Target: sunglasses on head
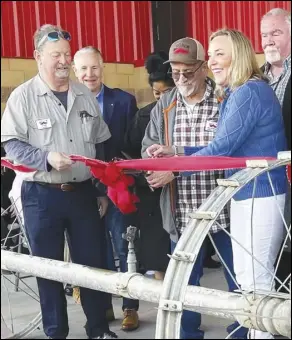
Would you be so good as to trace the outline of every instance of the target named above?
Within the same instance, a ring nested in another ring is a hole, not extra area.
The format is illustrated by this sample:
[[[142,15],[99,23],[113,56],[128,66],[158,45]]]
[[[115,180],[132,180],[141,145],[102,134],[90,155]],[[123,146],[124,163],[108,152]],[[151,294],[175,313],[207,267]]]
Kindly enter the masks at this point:
[[[185,76],[183,77],[189,80],[194,78],[195,74],[201,67],[204,63],[205,62],[201,62],[197,68],[193,70],[183,71],[185,72],[179,72],[175,71],[169,72],[167,73],[174,79],[172,80],[177,81],[179,80],[181,75]]]
[[[41,39],[38,45],[38,48],[43,44],[46,39],[49,41],[57,41],[61,39],[66,39],[64,40],[70,41],[71,40],[71,36],[69,32],[65,31],[53,31],[51,32],[50,32]]]

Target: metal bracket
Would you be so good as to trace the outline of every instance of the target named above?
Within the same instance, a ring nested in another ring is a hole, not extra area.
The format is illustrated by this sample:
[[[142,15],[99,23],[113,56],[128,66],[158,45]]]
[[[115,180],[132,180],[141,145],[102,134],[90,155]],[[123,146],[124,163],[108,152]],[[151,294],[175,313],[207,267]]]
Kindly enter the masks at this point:
[[[116,286],[116,288],[120,291],[126,291],[130,280],[135,276],[142,276],[142,274],[136,273],[132,273],[126,272],[128,273],[123,273],[122,279],[120,281]]]
[[[127,229],[127,232],[122,234],[122,238],[129,242],[134,242],[135,238],[135,236],[137,228],[133,226],[129,226]]]
[[[173,312],[182,312],[183,310],[183,304],[181,301],[167,300],[161,299],[159,303],[159,309],[166,311]]]
[[[217,179],[217,182],[218,186],[229,187],[239,187],[241,185],[237,180],[227,179]]]
[[[291,160],[291,151],[281,151],[283,152],[279,152],[278,155],[278,159],[281,160]]]
[[[196,254],[184,252],[185,251],[176,251],[169,257],[175,260],[180,261],[192,263],[194,263],[196,256]]]
[[[249,168],[268,168],[270,163],[269,161],[265,160],[247,160],[246,162],[246,166]]]
[[[213,220],[217,218],[217,212],[209,211],[198,211],[194,213],[190,213],[189,216],[190,218],[195,219]]]

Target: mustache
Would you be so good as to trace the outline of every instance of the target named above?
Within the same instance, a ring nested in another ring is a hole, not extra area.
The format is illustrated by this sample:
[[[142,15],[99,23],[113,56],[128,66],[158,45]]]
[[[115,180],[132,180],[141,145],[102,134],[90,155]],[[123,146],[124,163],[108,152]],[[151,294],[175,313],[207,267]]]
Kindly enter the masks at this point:
[[[61,68],[68,69],[70,68],[70,66],[65,64],[59,64],[58,63],[57,68]]]
[[[188,86],[193,85],[193,83],[189,81],[185,81],[185,82],[178,81],[177,83],[176,81],[176,86]]]
[[[278,52],[278,49],[275,47],[266,46],[268,47],[264,48],[264,51],[267,52]]]

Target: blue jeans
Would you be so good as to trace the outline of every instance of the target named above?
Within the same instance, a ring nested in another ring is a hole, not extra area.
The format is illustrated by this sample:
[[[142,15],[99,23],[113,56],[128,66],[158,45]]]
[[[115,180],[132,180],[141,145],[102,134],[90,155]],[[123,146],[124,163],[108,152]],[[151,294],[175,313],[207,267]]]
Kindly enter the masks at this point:
[[[201,322],[201,314],[185,310],[183,313],[181,323],[181,339],[204,339],[204,332],[200,330]],[[233,261],[232,246],[230,238],[223,230],[219,232],[212,235],[215,244],[219,252],[230,271],[235,278],[233,266]],[[195,264],[194,265],[189,281],[189,285],[200,286],[200,280],[203,275],[203,265],[206,253],[206,244],[204,243],[199,253]],[[225,276],[228,286],[230,293],[238,288],[235,283],[227,271],[224,265],[224,272]],[[173,252],[176,245],[173,241],[171,247],[171,251]],[[232,327],[233,325],[229,326]]]
[[[64,192],[59,189],[24,181],[22,187],[21,195],[23,206],[24,220],[28,238],[33,255],[61,261],[64,261],[64,232],[67,232],[70,253],[75,263],[93,267],[101,268],[103,264],[102,246],[105,242],[104,234],[96,205],[95,191],[90,181],[84,184],[74,192]],[[59,282],[37,278],[44,331],[48,337],[59,339],[66,338],[69,331],[67,309],[67,304],[63,284]],[[82,307],[86,316],[88,326],[86,331],[89,338],[94,338],[109,330],[106,318],[106,293],[81,287],[80,291]]]
[[[121,236],[126,232],[129,225],[129,219],[127,215],[123,215],[117,207],[111,202],[109,204],[108,210],[104,218],[106,234],[107,246],[107,269],[114,271],[116,271],[112,244],[109,232],[111,233],[114,247],[116,254],[119,259],[120,267],[120,271],[124,273],[128,270],[127,264],[128,246],[128,242]],[[139,301],[126,298],[123,298],[123,304],[122,309],[132,309],[139,310]],[[108,304],[108,309],[112,308],[111,299]]]

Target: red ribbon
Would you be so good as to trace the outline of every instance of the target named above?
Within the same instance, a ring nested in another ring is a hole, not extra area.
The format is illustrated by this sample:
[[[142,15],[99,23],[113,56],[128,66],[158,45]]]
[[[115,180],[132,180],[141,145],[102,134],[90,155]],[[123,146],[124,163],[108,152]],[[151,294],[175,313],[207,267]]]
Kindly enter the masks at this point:
[[[108,195],[115,205],[120,209],[122,213],[127,214],[136,211],[135,203],[139,202],[138,197],[130,192],[129,188],[134,185],[134,178],[123,173],[123,170],[163,171],[205,171],[235,169],[246,168],[246,160],[276,160],[276,158],[266,157],[254,157],[236,158],[232,157],[204,156],[188,157],[190,156],[152,159],[144,159],[116,161],[108,163],[98,160],[75,155],[69,157],[74,161],[79,161],[90,167],[91,172],[94,177],[99,179],[102,183],[108,187]],[[22,165],[15,165],[5,158],[1,158],[1,165],[16,171],[27,172],[33,172],[34,170]],[[287,168],[287,177],[291,183],[291,164]]]
[[[71,156],[70,158],[74,161],[79,161],[90,167],[92,175],[100,180],[100,182],[108,187],[108,196],[117,207],[118,207],[122,213],[127,214],[137,211],[135,204],[139,202],[139,198],[135,195],[129,191],[129,187],[133,186],[135,182],[133,177],[125,175],[122,171],[122,169],[116,166],[115,162],[106,163],[99,160],[91,159],[85,157],[79,156]]]
[[[180,156],[180,157],[140,159],[138,160],[127,160],[119,161],[115,162],[117,167],[126,170],[132,170],[155,171],[178,171],[182,172],[187,171],[201,171],[222,170],[235,169],[246,168],[246,162],[249,160],[276,160],[276,158],[268,157],[239,157],[207,156]]]
[[[15,171],[16,171],[27,173],[34,172],[37,170],[33,169],[32,169],[22,165],[16,165],[12,163],[12,162],[5,158],[1,158],[1,166],[6,167]]]

